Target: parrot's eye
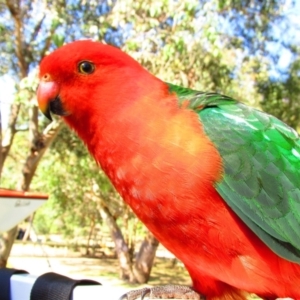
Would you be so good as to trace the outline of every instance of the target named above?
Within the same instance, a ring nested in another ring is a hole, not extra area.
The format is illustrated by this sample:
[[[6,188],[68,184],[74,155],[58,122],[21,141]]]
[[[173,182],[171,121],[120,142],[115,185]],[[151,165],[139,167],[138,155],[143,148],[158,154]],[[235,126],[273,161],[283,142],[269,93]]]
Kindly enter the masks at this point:
[[[78,65],[78,69],[80,73],[85,74],[90,74],[94,72],[95,68],[94,64],[88,61],[81,61]]]

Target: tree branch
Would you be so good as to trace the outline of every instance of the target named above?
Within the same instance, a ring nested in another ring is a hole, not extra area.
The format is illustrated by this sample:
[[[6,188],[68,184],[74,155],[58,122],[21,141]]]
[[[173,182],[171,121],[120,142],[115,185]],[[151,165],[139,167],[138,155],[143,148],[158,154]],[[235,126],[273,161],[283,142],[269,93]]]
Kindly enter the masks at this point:
[[[132,263],[130,255],[128,246],[125,241],[121,230],[102,197],[100,195],[97,200],[98,202],[98,209],[102,219],[104,220],[108,227],[110,231],[111,236],[114,241],[117,255],[119,261],[120,269],[120,278],[128,281],[132,283],[136,282],[133,272],[132,267]]]
[[[29,44],[33,43],[37,36],[42,26],[44,20],[46,16],[45,13],[42,18],[38,21],[33,30],[29,41]]]
[[[15,27],[15,38],[16,36],[15,45],[16,43],[15,52],[18,59],[18,64],[20,71],[20,77],[21,79],[26,77],[28,72],[28,65],[26,62],[24,52],[23,43],[23,39],[22,28],[23,28],[21,12],[20,4],[20,0],[12,1],[14,0],[6,0],[6,4],[14,21]]]
[[[46,150],[48,149],[62,127],[64,125],[60,119],[59,121],[55,121],[49,124],[45,129],[41,135],[36,132],[33,134],[31,134],[31,146],[30,151],[27,157],[22,170],[22,176],[20,182],[19,180],[18,189],[26,191],[29,190],[30,184],[35,173],[37,167]],[[36,130],[36,124],[30,126],[33,126]],[[34,115],[35,113],[31,114]]]

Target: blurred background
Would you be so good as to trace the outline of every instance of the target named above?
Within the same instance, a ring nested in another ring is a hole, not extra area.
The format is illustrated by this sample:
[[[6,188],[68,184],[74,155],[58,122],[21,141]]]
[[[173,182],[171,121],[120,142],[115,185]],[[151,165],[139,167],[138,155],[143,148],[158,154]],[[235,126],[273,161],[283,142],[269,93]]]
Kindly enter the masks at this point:
[[[121,48],[140,62],[144,67],[163,80],[202,91],[213,91],[225,94],[278,117],[296,130],[300,131],[300,1],[220,0],[203,1],[199,0],[110,0],[85,1],[75,0],[0,0],[0,102],[1,106],[0,165],[1,187],[26,191],[30,190],[48,193],[50,198],[45,205],[23,223],[7,232],[0,234],[0,266],[5,266],[12,248],[15,255],[26,257],[82,257],[94,259],[89,265],[95,275],[112,266],[111,276],[133,283],[144,283],[156,279],[161,283],[164,274],[176,274],[168,279],[172,283],[187,283],[189,279],[182,265],[162,247],[135,217],[116,192],[88,154],[83,144],[57,119],[50,124],[38,111],[36,104],[37,73],[39,63],[44,56],[65,43],[84,38],[91,38]],[[164,271],[151,276],[152,264]]]

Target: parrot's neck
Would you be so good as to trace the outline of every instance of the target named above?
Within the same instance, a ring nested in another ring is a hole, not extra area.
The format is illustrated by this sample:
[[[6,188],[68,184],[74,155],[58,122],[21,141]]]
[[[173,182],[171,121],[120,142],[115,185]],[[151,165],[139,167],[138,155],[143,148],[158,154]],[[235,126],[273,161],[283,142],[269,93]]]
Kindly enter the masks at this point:
[[[93,99],[94,107],[86,113],[84,122],[79,119],[66,118],[70,125],[75,129],[86,144],[91,153],[110,179],[118,191],[143,220],[144,205],[157,206],[158,202],[175,201],[176,197],[181,196],[189,189],[199,189],[199,197],[209,190],[220,175],[221,169],[221,158],[213,145],[205,135],[196,113],[190,110],[180,107],[175,94],[170,94],[167,85],[151,75],[137,80],[131,85],[136,88],[130,90],[131,84],[115,86],[101,91],[98,98]],[[170,195],[174,195],[173,199],[169,200]],[[157,214],[156,219],[161,214]]]

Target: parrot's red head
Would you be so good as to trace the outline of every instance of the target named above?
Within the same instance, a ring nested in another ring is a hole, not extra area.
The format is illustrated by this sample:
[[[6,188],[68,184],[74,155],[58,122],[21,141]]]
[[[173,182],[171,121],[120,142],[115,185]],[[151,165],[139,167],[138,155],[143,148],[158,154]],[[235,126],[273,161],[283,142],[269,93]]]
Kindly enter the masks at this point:
[[[141,84],[143,77],[152,78],[152,80],[158,81],[144,69],[132,58],[117,48],[97,42],[89,40],[81,40],[65,45],[44,58],[40,65],[40,82],[37,94],[39,107],[44,114],[51,120],[51,113],[64,116],[67,122],[72,126],[72,122],[83,121],[89,117],[87,114],[94,110],[107,111],[108,106],[116,108],[121,105],[126,105],[126,101],[131,100],[123,94],[130,94],[129,89],[134,87],[135,91],[131,93],[133,96],[138,93],[138,89],[137,78]],[[145,92],[145,85],[143,85],[143,92]],[[126,90],[122,91],[121,86]]]

